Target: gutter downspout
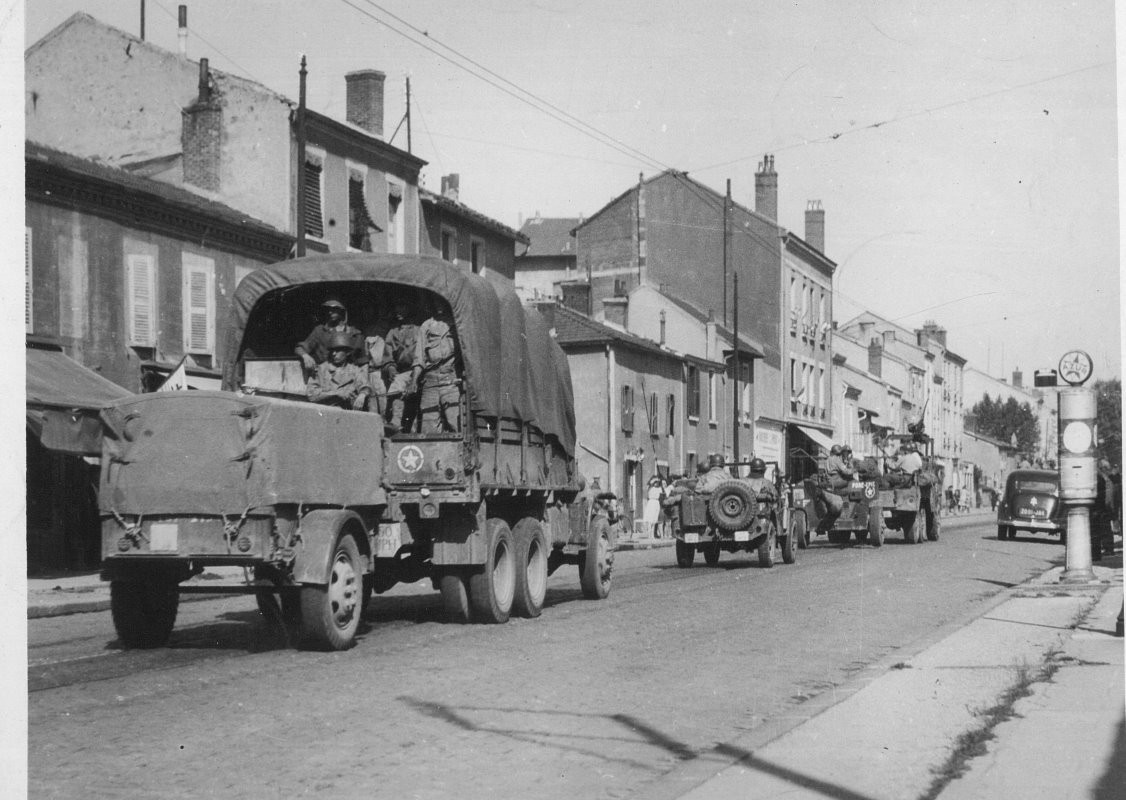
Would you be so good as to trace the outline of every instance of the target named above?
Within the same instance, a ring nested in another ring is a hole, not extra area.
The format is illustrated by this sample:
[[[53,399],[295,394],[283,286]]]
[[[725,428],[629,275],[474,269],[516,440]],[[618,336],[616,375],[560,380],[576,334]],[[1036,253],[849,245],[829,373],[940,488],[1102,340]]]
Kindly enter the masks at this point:
[[[606,374],[607,390],[607,431],[606,435],[607,469],[607,483],[603,490],[615,492],[617,453],[615,432],[614,393],[616,366],[615,354],[611,346],[608,342],[605,346],[607,370]]]

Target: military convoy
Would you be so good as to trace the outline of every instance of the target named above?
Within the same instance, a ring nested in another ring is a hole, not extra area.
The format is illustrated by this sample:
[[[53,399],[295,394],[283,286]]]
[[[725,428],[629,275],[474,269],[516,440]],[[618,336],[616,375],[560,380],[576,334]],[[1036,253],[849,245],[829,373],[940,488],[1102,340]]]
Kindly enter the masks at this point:
[[[904,434],[893,434],[887,438],[891,443],[905,441],[917,448],[921,444],[923,468],[909,475],[898,476],[886,475],[882,477],[879,490],[879,502],[882,512],[885,526],[890,529],[903,531],[905,543],[914,544],[924,541],[938,541],[941,529],[941,521],[943,469],[933,457],[933,441],[919,430]]]
[[[100,497],[103,577],[111,583],[111,611],[119,637],[127,646],[158,647],[171,635],[183,581],[212,565],[244,566],[247,580],[236,589],[257,595],[261,610],[276,617],[306,646],[341,650],[354,644],[362,611],[372,596],[400,583],[428,579],[440,594],[444,610],[452,620],[503,623],[513,614],[535,618],[543,607],[548,576],[563,564],[577,565],[584,596],[599,599],[610,593],[615,535],[605,514],[598,512],[575,467],[575,408],[567,362],[537,312],[526,312],[513,292],[434,257],[334,253],[293,260],[252,272],[235,290],[228,327],[222,391],[157,392],[130,397],[103,410],[105,429]],[[329,295],[342,299],[361,328],[370,327],[397,296],[409,296],[422,305],[446,304],[456,331],[461,396],[458,431],[393,431],[380,414],[313,404],[305,399],[301,365],[292,348],[306,334],[313,310]]]

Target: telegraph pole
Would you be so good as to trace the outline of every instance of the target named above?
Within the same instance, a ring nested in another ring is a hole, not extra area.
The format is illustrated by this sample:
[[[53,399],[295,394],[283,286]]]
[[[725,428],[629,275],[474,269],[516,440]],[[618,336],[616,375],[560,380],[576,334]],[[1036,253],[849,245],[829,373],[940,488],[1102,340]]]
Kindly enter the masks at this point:
[[[724,326],[726,327],[728,323],[728,302],[727,293],[728,271],[728,236],[729,222],[728,218],[731,195],[731,180],[727,178],[726,185],[726,193],[723,203],[723,243],[722,247],[723,259],[723,294],[722,298],[723,304],[723,314]]]
[[[741,370],[739,334],[739,306],[738,275],[736,272],[733,276],[733,380],[733,452],[737,477],[741,471],[738,465],[740,458],[740,446],[739,442],[741,401],[739,387],[739,378]]]
[[[302,55],[300,65],[299,78],[299,102],[296,118],[297,158],[297,192],[296,215],[296,257],[303,257],[305,253],[305,215],[306,171],[305,166],[306,148],[305,114],[306,100],[306,56]]]

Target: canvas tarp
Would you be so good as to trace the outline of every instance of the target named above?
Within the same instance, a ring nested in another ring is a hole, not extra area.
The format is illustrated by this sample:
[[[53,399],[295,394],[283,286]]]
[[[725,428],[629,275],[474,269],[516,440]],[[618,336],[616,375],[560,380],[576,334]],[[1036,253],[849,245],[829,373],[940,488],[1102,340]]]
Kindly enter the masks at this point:
[[[554,437],[568,454],[573,456],[576,439],[573,394],[566,358],[551,336],[539,313],[523,306],[509,285],[464,271],[441,259],[428,256],[350,253],[318,255],[292,260],[256,270],[241,281],[233,297],[224,346],[224,389],[237,389],[237,362],[245,347],[244,336],[254,321],[255,304],[272,293],[321,284],[391,284],[434,292],[450,304],[464,365],[469,406],[476,413],[493,417],[514,417],[533,424]]]
[[[46,448],[76,455],[98,455],[101,451],[102,426],[97,413],[101,408],[121,398],[131,396],[130,392],[80,364],[59,351],[28,347],[26,351],[26,413],[28,426]]]

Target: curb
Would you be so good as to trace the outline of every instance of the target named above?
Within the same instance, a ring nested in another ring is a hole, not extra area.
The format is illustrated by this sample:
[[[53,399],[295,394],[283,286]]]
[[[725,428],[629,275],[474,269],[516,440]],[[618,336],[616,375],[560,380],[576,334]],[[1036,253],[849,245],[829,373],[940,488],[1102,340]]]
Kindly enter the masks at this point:
[[[27,613],[27,620],[70,615],[75,614],[107,611],[111,609],[111,600],[107,597],[100,597],[96,599],[67,601],[56,603],[28,604]],[[180,603],[201,601],[235,597],[246,593],[239,593],[189,594],[180,594]],[[108,594],[108,583],[104,590]]]

